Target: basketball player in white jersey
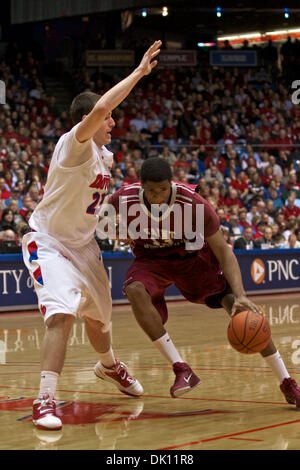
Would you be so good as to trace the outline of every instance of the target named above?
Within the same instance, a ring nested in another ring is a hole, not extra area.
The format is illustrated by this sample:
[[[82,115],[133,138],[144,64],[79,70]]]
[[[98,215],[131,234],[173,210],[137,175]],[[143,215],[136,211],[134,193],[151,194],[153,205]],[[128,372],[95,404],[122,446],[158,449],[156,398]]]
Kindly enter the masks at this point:
[[[33,422],[39,429],[56,430],[61,429],[62,423],[56,413],[54,396],[56,391],[58,379],[63,367],[69,334],[77,314],[84,317],[89,340],[99,356],[99,362],[95,365],[94,372],[98,377],[116,385],[121,392],[136,397],[143,395],[143,389],[137,380],[130,376],[124,363],[117,360],[111,346],[111,313],[112,305],[109,282],[94,235],[98,221],[97,212],[108,190],[113,156],[105,147],[111,142],[111,131],[115,124],[111,113],[127,96],[143,76],[148,75],[157,64],[156,58],[160,51],[161,41],[156,41],[145,54],[139,66],[128,76],[101,97],[93,93],[85,92],[76,97],[71,106],[71,117],[75,125],[72,130],[61,137],[55,148],[49,171],[43,199],[36,208],[29,222],[32,231],[24,236],[22,245],[24,261],[32,277],[37,295],[40,309],[45,321],[45,334],[41,356],[41,377],[39,394],[33,405]]]

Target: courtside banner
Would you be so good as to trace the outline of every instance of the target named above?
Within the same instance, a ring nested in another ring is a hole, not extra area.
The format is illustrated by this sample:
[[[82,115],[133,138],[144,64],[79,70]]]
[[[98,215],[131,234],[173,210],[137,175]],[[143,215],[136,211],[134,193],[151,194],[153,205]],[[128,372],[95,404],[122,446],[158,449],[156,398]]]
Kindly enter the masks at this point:
[[[163,67],[186,66],[193,66],[197,65],[197,55],[196,51],[190,50],[162,50],[159,57],[159,67]]]
[[[260,294],[291,292],[300,292],[300,249],[290,250],[281,249],[281,250],[235,250],[240,267],[244,284],[247,294]],[[14,255],[0,255],[0,312],[31,310],[38,308],[36,295],[33,287],[33,283],[25,266],[21,254]],[[126,272],[134,259],[132,254],[103,252],[103,261],[110,281],[113,304],[129,303],[122,292],[122,288]],[[166,290],[166,300],[179,300],[184,299],[174,285]]]
[[[264,250],[258,249],[253,250],[235,250],[241,271],[244,285],[247,294],[271,293],[300,292],[300,249],[268,249]]]
[[[22,254],[17,254],[13,255],[0,255],[0,313],[3,312],[27,310],[34,310],[38,308],[37,297],[35,293],[32,280],[23,261]],[[126,272],[134,259],[133,255],[121,252],[111,253],[102,253],[105,267],[110,281],[112,298],[114,304],[129,303],[122,292],[122,288]],[[166,295],[169,300],[177,299],[181,298],[180,294],[176,288],[172,286],[167,291]]]
[[[123,66],[130,67],[134,66],[135,62],[135,55],[134,51],[130,50],[86,50],[86,66],[89,67],[108,66],[106,67],[113,66]]]
[[[232,50],[226,50],[222,51],[218,50],[219,51],[210,51],[210,66],[237,67],[252,67],[250,66],[257,67],[257,55],[256,51]]]

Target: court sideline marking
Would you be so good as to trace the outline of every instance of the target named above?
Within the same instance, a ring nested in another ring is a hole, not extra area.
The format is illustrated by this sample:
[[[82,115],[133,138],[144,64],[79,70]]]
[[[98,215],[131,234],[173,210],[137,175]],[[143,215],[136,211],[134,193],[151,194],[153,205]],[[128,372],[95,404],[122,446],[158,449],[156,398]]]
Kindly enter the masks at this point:
[[[175,399],[178,400],[204,401],[213,402],[219,402],[242,403],[270,405],[292,406],[291,404],[284,402],[259,401],[247,400],[221,399],[214,398],[196,397],[179,397]],[[120,396],[124,396],[122,393],[106,392],[93,391],[75,390],[60,389],[56,392],[73,393],[88,394],[97,395]],[[6,386],[0,385],[0,389],[29,390],[34,391],[38,391],[40,388],[28,387],[10,386]],[[175,400],[171,396],[149,395],[145,394],[140,398],[153,398],[168,399]]]
[[[258,428],[253,429],[239,432],[225,435],[218,436],[206,439],[180,444],[178,445],[165,447],[157,449],[155,450],[168,450],[177,449],[188,446],[191,446],[203,443],[234,437],[234,436],[238,436],[251,433],[265,430],[275,428],[282,426],[298,423],[300,422],[300,419],[296,420],[295,420],[276,424]]]

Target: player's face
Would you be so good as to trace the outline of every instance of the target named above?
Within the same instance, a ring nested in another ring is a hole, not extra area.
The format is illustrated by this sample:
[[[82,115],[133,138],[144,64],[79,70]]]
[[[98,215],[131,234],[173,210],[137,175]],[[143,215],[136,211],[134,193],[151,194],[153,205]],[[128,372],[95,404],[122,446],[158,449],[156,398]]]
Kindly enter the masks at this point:
[[[144,191],[144,197],[149,204],[157,204],[159,205],[164,204],[168,204],[170,198],[171,192],[171,183],[167,180],[160,182],[154,182],[148,181],[142,184]]]
[[[115,122],[110,112],[106,117],[103,123],[99,129],[96,133],[94,137],[95,142],[100,146],[105,145],[107,145],[111,143],[111,132],[112,130],[115,126]]]

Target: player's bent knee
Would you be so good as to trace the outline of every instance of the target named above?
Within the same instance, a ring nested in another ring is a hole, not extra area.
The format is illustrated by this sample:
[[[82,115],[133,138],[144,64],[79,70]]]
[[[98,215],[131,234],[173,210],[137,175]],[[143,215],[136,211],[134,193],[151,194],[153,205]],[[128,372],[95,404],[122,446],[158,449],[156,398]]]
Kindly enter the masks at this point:
[[[60,328],[71,328],[75,320],[75,316],[68,314],[57,314],[53,315],[47,319],[46,324],[47,329]]]
[[[125,290],[127,298],[131,301],[144,300],[148,298],[149,296],[148,292],[146,290],[145,286],[140,282],[133,282],[127,286]]]

